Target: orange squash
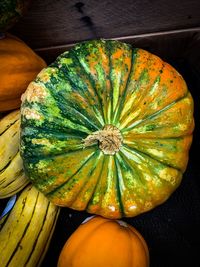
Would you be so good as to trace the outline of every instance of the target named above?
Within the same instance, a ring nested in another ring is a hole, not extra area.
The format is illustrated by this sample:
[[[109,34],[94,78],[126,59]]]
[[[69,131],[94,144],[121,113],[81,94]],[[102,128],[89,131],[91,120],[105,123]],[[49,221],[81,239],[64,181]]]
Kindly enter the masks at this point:
[[[132,226],[122,221],[118,220],[107,219],[99,216],[95,216],[80,225],[74,233],[70,237],[65,244],[60,254],[57,267],[66,267],[70,266],[77,267],[139,267],[145,267],[149,266],[149,253],[147,245],[144,239],[138,231]]]
[[[26,174],[38,189],[42,192],[56,205],[69,207],[78,210],[86,210],[90,213],[114,219],[118,219],[122,217],[132,217],[148,211],[165,202],[180,184],[187,165],[194,126],[193,111],[193,99],[182,76],[171,66],[156,56],[144,50],[135,48],[128,44],[112,40],[91,40],[77,44],[74,48],[59,56],[56,61],[42,71],[30,85],[24,95],[21,110],[21,153]]]
[[[0,39],[0,94],[0,111],[6,111],[14,109],[19,108],[21,103],[21,95],[26,89],[28,85],[36,76],[46,65],[43,59],[39,57],[36,53],[21,40],[13,35],[6,34],[4,38]]]

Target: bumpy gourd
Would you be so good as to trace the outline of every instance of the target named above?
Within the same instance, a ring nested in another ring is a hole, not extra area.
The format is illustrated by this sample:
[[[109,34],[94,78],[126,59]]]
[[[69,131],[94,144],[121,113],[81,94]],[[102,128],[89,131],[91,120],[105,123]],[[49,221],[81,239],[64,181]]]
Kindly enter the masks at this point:
[[[179,185],[188,162],[188,153],[192,140],[192,134],[194,126],[193,113],[193,100],[184,80],[180,74],[171,66],[163,61],[158,57],[144,50],[133,48],[131,45],[115,41],[94,40],[78,44],[72,49],[59,56],[55,62],[41,72],[29,86],[22,98],[21,117],[21,154],[23,159],[25,172],[38,189],[44,193],[53,203],[79,210],[85,209],[89,212],[111,218],[119,218],[123,216],[134,216],[147,211],[164,202]]]

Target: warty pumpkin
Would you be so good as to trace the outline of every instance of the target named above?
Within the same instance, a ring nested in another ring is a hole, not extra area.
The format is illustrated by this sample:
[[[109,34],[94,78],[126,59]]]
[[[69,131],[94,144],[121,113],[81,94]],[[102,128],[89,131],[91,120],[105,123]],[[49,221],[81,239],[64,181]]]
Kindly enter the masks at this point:
[[[194,126],[192,97],[182,76],[171,66],[163,61],[158,57],[144,50],[134,48],[128,44],[110,40],[96,40],[83,42],[59,56],[55,62],[38,74],[37,78],[29,86],[22,98],[21,115],[21,153],[26,174],[39,190],[45,194],[53,203],[79,210],[86,210],[90,213],[97,214],[110,218],[131,217],[147,211],[166,201],[180,183],[188,161],[188,154],[192,139],[192,134]]]
[[[78,267],[114,267],[149,267],[149,251],[146,242],[140,233],[132,226],[120,220],[111,220],[98,216],[92,218],[81,224],[69,238],[63,247],[59,256],[57,267],[65,267],[69,266]]]
[[[10,34],[6,34],[4,38],[0,39],[0,94],[0,111],[6,111],[19,108],[21,104],[21,97],[22,93],[26,90],[28,85],[32,80],[36,78],[37,74],[41,71],[42,68],[46,67],[46,64],[42,58],[38,56],[35,52],[20,39]]]

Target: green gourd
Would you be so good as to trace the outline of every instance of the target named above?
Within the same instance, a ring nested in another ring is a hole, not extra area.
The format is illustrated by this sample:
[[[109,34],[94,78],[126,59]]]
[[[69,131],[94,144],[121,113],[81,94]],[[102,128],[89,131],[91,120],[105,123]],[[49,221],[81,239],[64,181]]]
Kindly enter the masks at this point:
[[[142,49],[134,48],[130,44],[109,40],[94,40],[80,43],[70,50],[59,56],[54,63],[40,72],[36,79],[31,83],[22,98],[21,115],[21,154],[26,174],[36,187],[48,197],[56,205],[69,207],[78,210],[86,210],[90,213],[97,214],[110,218],[131,217],[147,211],[167,200],[172,193],[179,185],[188,162],[188,154],[191,143],[194,126],[192,97],[182,76],[171,66],[156,56]]]

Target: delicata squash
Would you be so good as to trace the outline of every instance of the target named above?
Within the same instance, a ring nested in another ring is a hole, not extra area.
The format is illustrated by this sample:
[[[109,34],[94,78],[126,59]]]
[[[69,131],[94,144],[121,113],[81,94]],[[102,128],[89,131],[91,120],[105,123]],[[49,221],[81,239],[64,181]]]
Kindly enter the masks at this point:
[[[48,197],[56,205],[69,207],[78,210],[86,210],[90,213],[97,214],[110,218],[131,217],[147,211],[166,201],[180,183],[188,162],[188,154],[192,139],[192,134],[194,126],[193,113],[193,99],[182,76],[171,66],[163,61],[158,57],[144,50],[134,48],[128,44],[110,40],[94,40],[80,43],[70,50],[59,56],[54,63],[39,73],[37,77],[30,85],[22,97],[21,116],[21,154],[26,174],[36,187]]]

